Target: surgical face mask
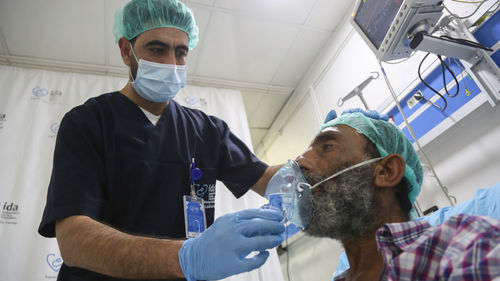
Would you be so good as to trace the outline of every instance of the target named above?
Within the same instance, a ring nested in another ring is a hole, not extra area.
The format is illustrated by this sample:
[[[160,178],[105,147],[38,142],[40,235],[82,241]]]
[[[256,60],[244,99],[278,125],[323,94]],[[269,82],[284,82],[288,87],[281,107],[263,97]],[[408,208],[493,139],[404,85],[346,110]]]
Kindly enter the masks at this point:
[[[180,89],[184,87],[186,82],[186,78],[187,66],[183,65],[178,65],[164,64],[152,62],[141,59],[137,60],[134,50],[131,45],[132,52],[137,62],[138,60],[138,66],[136,77],[131,84],[139,95],[149,101],[153,102],[162,103],[167,102],[173,99]]]
[[[285,211],[285,216],[289,221],[302,229],[306,228],[311,218],[312,212],[312,197],[311,190],[321,184],[355,168],[372,163],[383,158],[384,157],[380,157],[364,161],[360,163],[353,165],[338,172],[311,186],[305,179],[297,162],[293,160],[289,160],[280,170],[273,175],[266,188],[265,196],[268,200],[273,196],[278,195],[282,198],[281,202],[283,210]]]

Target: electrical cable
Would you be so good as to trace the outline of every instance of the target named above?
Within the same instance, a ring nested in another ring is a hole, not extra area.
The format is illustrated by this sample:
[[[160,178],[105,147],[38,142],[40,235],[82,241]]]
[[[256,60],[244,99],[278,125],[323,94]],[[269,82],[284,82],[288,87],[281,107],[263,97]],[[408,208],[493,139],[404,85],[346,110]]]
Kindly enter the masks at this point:
[[[497,1],[497,7],[495,9],[491,10],[491,7],[487,12],[487,13],[490,12],[493,14],[500,8],[500,1]]]
[[[417,71],[420,81],[428,88],[438,95],[444,102],[444,106],[443,106],[441,111],[443,111],[444,112],[447,106],[447,102],[444,96],[427,83],[422,77],[421,74],[421,68],[423,63],[429,55],[431,53],[427,53],[421,61],[418,67],[418,71]]]
[[[450,11],[446,5],[442,4],[443,6],[450,15],[457,19],[466,19],[472,17],[480,8],[483,4],[487,2],[488,1],[483,1],[479,3],[479,4],[474,11],[470,14],[466,16],[460,16]],[[498,1],[497,1],[491,6],[489,10],[495,5],[499,2],[500,2],[500,0]]]
[[[477,1],[469,1],[457,0],[453,0],[451,1],[460,3],[473,4],[479,4],[486,1],[487,0]]]
[[[439,37],[440,39],[448,41],[459,44],[468,46],[482,49],[488,51],[493,51],[492,49],[481,44],[476,42],[465,39],[459,38],[455,38],[444,35],[443,35]]]
[[[459,84],[457,78],[455,74],[443,60],[441,55],[437,55],[437,56],[441,63],[442,74],[444,87],[446,94],[450,97],[456,97],[458,94],[460,89]],[[454,95],[450,95],[448,91],[445,73],[445,67],[452,76],[455,81],[456,85],[456,91]]]
[[[496,12],[500,7],[500,1],[496,1],[487,11],[485,11],[481,17],[480,17],[473,23],[467,28],[469,31],[469,32],[473,33],[473,31],[471,31],[471,29],[477,28],[483,21],[491,15],[496,13]],[[492,8],[496,5],[498,5],[494,8]]]
[[[456,204],[456,199],[455,197],[449,195],[447,188],[443,186],[430,160],[421,146],[413,131],[413,130],[408,121],[405,115],[397,98],[397,96],[389,80],[380,60],[378,60],[381,70],[387,85],[394,100],[399,111],[403,118],[408,131],[414,140],[420,152],[421,152],[430,168],[433,175],[436,179],[442,191],[448,200],[452,207]],[[452,197],[455,199],[455,202],[453,202]]]
[[[453,58],[454,61],[457,66],[459,67],[460,73],[462,73],[462,83],[467,96],[470,95],[470,92],[467,87],[466,82],[466,78],[468,77],[468,73],[466,71],[465,67],[463,67],[461,63],[455,58]],[[446,58],[449,60],[450,60],[450,58]]]

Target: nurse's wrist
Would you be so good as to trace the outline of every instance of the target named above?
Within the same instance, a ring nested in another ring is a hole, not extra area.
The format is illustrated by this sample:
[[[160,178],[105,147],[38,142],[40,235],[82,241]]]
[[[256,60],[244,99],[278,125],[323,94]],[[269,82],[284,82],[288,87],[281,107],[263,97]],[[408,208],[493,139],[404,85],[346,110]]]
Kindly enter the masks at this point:
[[[168,263],[166,266],[171,269],[168,275],[178,279],[186,278],[180,264],[180,258],[179,253],[183,245],[186,240],[170,240],[171,244],[168,248],[168,255],[172,258],[172,262]]]

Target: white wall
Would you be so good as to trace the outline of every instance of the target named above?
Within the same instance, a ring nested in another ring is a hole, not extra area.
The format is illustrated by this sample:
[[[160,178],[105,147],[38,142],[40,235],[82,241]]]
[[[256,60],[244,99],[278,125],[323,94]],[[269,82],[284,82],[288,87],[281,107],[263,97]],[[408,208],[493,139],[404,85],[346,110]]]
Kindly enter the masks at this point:
[[[462,202],[472,197],[476,189],[488,187],[492,186],[500,181],[500,106],[492,107],[486,102],[483,105],[428,144],[424,146],[424,150],[427,154],[436,168],[436,171],[445,186],[449,187],[449,192],[457,198],[458,202]],[[430,197],[434,194],[438,193],[435,188],[432,192],[427,191],[424,195]]]
[[[372,71],[380,71],[375,57],[358,34],[354,32],[346,17],[343,24],[337,30],[304,78],[287,104],[256,151],[261,158],[271,164],[283,163],[288,159],[293,159],[306,149],[323,119],[331,108],[339,113],[344,109],[363,106],[359,99],[354,98],[346,102],[342,108],[337,107],[337,100],[345,95],[369,76]],[[500,106],[492,108],[489,104],[484,103],[480,107],[423,147],[428,155],[443,183],[457,199],[459,203],[472,197],[476,189],[491,186],[500,181]],[[304,237],[289,245],[289,263],[292,267],[291,276],[292,281],[309,280],[330,280],[337,263],[340,246],[330,241],[320,240]],[[417,53],[405,62],[397,65],[383,65],[397,94],[405,94],[417,78],[417,67],[424,54]],[[384,108],[390,95],[388,88],[382,77],[369,84],[363,91],[366,100],[371,109]],[[423,188],[419,199],[424,210],[435,204],[442,207],[448,204],[438,187],[435,180],[426,174]],[[286,278],[286,256],[281,256],[282,268]],[[424,70],[432,64],[432,60],[422,66]]]

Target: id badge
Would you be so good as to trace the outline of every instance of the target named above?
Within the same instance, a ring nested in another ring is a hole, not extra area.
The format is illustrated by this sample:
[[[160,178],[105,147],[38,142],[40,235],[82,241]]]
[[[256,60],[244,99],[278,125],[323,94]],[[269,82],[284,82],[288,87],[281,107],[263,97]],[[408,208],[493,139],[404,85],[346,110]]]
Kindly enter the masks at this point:
[[[191,196],[184,195],[183,198],[184,214],[185,220],[185,224],[186,238],[192,238],[196,237],[202,233],[206,228],[206,219],[203,199],[199,198],[194,198]]]

